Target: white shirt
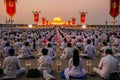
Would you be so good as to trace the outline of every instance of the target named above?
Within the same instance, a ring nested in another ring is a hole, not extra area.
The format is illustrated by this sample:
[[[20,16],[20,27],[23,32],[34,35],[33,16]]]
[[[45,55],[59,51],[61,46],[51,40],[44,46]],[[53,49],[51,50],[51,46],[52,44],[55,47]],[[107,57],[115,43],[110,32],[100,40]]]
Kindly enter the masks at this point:
[[[101,69],[102,67],[101,72],[103,76],[103,77],[108,78],[109,77],[109,73],[111,73],[118,70],[118,60],[116,58],[111,55],[108,55],[104,57],[100,60],[99,66]]]
[[[48,50],[48,56],[52,58],[50,59],[54,59],[56,55],[55,54],[54,50],[51,46],[51,48],[47,48]]]
[[[38,70],[42,71],[47,70],[48,73],[50,73],[52,69],[51,70],[52,61],[50,57],[48,56],[46,56],[42,55],[38,60]]]
[[[74,49],[70,47],[66,47],[63,52],[64,52],[64,58],[72,58],[73,57],[73,53]]]
[[[20,66],[20,62],[18,58],[14,56],[9,56],[5,58],[3,62],[3,66],[4,72],[6,75],[13,75],[17,74],[18,68],[20,68],[21,64]]]
[[[89,44],[88,43],[85,47],[85,52],[87,52],[86,55],[87,53],[87,57],[92,58],[94,58],[94,46]]]
[[[73,60],[72,57],[69,61],[69,65],[68,68],[65,69],[65,75],[68,80],[69,76],[76,77],[81,77],[85,75],[86,74],[85,70],[82,65],[82,60],[83,59],[79,58],[79,64],[76,68],[73,64]]]

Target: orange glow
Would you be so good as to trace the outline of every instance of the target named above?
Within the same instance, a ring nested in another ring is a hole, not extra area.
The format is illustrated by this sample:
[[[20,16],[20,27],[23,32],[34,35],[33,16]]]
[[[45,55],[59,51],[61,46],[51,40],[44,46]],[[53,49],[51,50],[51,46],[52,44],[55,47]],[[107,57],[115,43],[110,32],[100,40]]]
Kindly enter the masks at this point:
[[[66,23],[63,21],[62,20],[60,17],[55,17],[51,23],[51,24],[56,25],[62,25]]]

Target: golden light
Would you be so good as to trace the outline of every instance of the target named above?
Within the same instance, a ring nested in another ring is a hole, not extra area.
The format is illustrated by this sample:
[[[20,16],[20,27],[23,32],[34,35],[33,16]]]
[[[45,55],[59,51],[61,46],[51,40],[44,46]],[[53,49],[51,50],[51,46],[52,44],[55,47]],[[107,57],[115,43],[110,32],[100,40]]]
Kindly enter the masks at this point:
[[[30,28],[32,28],[32,25],[30,24],[27,26]]]
[[[63,21],[62,20],[60,17],[55,17],[52,22],[49,22],[53,25],[62,25],[66,23]]]
[[[85,30],[86,26],[87,25],[82,25],[82,29],[83,27]]]

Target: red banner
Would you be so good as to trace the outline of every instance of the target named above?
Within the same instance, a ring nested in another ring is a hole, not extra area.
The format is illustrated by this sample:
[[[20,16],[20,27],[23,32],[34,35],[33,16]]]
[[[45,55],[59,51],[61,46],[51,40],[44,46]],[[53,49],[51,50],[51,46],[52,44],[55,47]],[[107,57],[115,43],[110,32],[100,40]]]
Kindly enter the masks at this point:
[[[119,0],[111,0],[110,3],[110,15],[114,18],[118,16],[119,12]]]
[[[39,21],[39,12],[34,12],[34,20],[37,24]]]
[[[71,21],[68,21],[68,26],[72,25],[71,24]]]
[[[46,22],[47,27],[49,23],[47,19]]]
[[[74,19],[76,18],[72,18],[72,25],[75,25],[76,20]]]
[[[6,6],[6,10],[7,14],[11,17],[13,17],[16,12],[16,0],[5,0]]]
[[[85,22],[85,18],[86,14],[87,13],[83,12],[81,14],[81,23],[84,23]]]
[[[44,17],[42,19],[42,25],[45,25],[45,21],[46,21]]]

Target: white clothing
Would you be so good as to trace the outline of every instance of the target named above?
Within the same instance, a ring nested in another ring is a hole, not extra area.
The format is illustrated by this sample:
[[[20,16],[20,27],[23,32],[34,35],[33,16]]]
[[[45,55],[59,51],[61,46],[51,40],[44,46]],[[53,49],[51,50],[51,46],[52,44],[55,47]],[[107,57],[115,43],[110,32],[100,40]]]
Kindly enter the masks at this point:
[[[101,76],[102,77],[106,79],[110,78],[109,77],[109,74],[113,72],[118,70],[118,60],[114,57],[112,55],[108,55],[106,56],[101,59],[99,65],[97,66],[101,68],[102,69],[96,68],[93,69],[94,71],[95,72]]]
[[[21,51],[22,49],[22,54],[18,55],[18,58],[29,58],[33,55],[31,55],[31,51],[29,47],[27,46],[22,46]]]
[[[66,47],[63,52],[64,53],[64,57],[65,59],[68,58],[72,58],[73,57],[73,53],[74,49],[70,47]]]
[[[56,56],[53,48],[51,47],[46,49],[48,49],[48,56],[52,58],[50,59],[54,59]]]
[[[76,77],[81,77],[85,75],[86,74],[85,70],[82,65],[82,59],[80,57],[79,62],[79,64],[76,68],[73,64],[73,60],[72,57],[69,61],[69,65],[68,68],[65,69],[64,73],[67,79],[69,79],[69,76]]]
[[[20,62],[18,58],[14,56],[9,56],[5,58],[3,62],[3,69],[5,74],[7,75],[11,75],[11,76],[15,75],[16,77],[22,73],[25,72],[25,68],[20,68],[21,66]]]
[[[42,72],[45,70],[49,73],[50,73],[52,69],[51,70],[52,65],[52,61],[50,57],[48,56],[46,56],[42,55],[38,60],[38,69],[41,73]]]

